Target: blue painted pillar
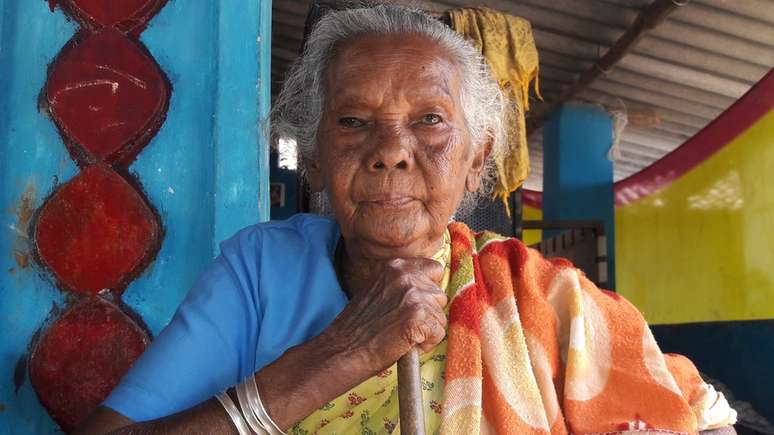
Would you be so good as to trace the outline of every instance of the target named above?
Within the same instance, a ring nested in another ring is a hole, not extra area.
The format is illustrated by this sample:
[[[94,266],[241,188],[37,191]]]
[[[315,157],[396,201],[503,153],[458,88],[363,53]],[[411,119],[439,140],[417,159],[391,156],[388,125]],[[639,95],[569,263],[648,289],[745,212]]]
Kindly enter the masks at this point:
[[[165,233],[156,259],[124,292],[123,301],[142,318],[154,336],[167,324],[194,281],[218,251],[218,243],[241,228],[269,218],[268,172],[268,146],[258,122],[268,115],[270,100],[271,0],[252,1],[169,1],[152,19],[139,38],[171,82],[172,92],[165,123],[129,168],[160,217]],[[79,172],[49,115],[39,109],[39,97],[47,79],[47,66],[77,31],[78,25],[57,8],[52,11],[45,1],[0,0],[0,213],[0,434],[59,433],[57,426],[40,404],[25,369],[30,342],[54,307],[65,310],[69,303],[47,272],[34,261],[31,225],[35,212],[52,192]]]
[[[268,220],[270,216],[268,186],[269,168],[268,143],[261,129],[261,121],[268,115],[270,106],[271,14],[271,0],[263,0],[256,2],[218,2],[217,34],[218,38],[217,57],[217,71],[218,77],[213,116],[215,125],[213,131],[215,193],[213,232],[213,254],[219,254],[219,242],[228,238],[240,229],[256,222]]]
[[[607,157],[612,141],[613,122],[610,116],[601,108],[588,105],[565,105],[555,111],[544,125],[543,132],[544,161],[543,182],[543,219],[548,220],[603,220],[607,237],[608,273],[608,286],[615,289],[614,234],[613,164]]]

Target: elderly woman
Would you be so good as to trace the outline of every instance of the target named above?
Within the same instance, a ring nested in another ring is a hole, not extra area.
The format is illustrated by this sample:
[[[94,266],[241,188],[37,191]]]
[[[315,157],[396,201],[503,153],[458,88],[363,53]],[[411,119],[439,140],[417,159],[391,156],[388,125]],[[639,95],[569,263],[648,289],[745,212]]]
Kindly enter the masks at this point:
[[[462,224],[450,222],[460,206],[489,185],[491,156],[504,152],[503,135],[507,104],[476,49],[443,24],[419,12],[393,5],[328,13],[314,29],[302,58],[293,66],[273,112],[274,131],[297,140],[312,190],[327,192],[336,220],[308,215],[248,227],[221,245],[221,254],[199,280],[168,325],[99,410],[83,425],[82,433],[272,433],[393,433],[398,423],[395,361],[414,347],[419,347],[427,433],[588,433],[650,430],[692,433],[733,423],[734,413],[683,357],[662,355],[637,310],[619,296],[599,290],[566,261],[546,260],[519,242],[489,233],[474,234]]]

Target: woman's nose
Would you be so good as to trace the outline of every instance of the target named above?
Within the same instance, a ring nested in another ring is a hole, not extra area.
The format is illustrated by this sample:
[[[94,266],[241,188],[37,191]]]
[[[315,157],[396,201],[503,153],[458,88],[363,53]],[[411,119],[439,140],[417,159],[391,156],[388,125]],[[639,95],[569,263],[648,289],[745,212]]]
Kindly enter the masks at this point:
[[[411,140],[404,132],[394,130],[381,134],[374,142],[374,149],[367,162],[368,168],[371,172],[385,171],[393,169],[405,170],[413,167],[413,153],[410,146]]]

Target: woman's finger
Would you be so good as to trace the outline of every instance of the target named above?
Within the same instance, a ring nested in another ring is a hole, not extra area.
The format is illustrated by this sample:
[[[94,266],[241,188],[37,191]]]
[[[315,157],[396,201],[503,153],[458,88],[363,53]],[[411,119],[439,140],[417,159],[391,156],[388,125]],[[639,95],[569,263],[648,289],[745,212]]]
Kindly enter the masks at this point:
[[[436,289],[424,290],[415,290],[417,303],[425,305],[427,314],[432,316],[442,327],[446,327],[447,320],[446,315],[443,309],[446,305],[447,297],[444,293],[439,291],[436,286]]]
[[[418,305],[413,307],[409,311],[409,315],[404,324],[404,335],[408,344],[412,346],[417,345],[421,346],[426,343],[433,348],[445,335],[445,331],[446,319],[442,311],[423,305]]]
[[[433,282],[437,284],[440,283],[443,278],[444,272],[444,267],[436,260],[425,258],[410,258],[406,259],[398,259],[392,260],[388,263],[390,267],[399,272],[408,273],[413,273],[417,272],[427,277]]]
[[[437,322],[428,322],[427,327],[427,338],[421,343],[417,345],[423,353],[431,351],[443,340],[446,334],[445,327]]]
[[[403,291],[403,303],[407,305],[419,304],[423,303],[431,306],[435,306],[441,309],[448,303],[448,296],[435,284],[430,282],[414,281],[408,289],[403,288],[397,291]]]

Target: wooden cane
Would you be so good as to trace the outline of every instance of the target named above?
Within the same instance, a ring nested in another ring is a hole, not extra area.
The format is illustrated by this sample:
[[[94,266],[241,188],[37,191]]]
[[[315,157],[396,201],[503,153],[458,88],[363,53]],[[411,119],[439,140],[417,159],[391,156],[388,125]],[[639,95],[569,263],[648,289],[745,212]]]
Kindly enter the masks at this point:
[[[419,352],[415,347],[398,360],[397,367],[399,403],[400,429],[402,435],[424,435],[425,433],[422,399],[422,391],[419,358]]]

